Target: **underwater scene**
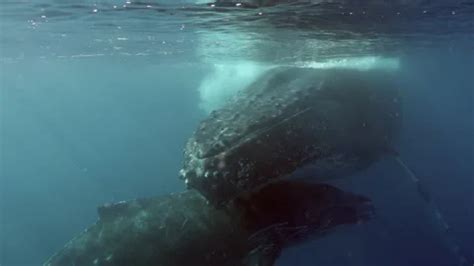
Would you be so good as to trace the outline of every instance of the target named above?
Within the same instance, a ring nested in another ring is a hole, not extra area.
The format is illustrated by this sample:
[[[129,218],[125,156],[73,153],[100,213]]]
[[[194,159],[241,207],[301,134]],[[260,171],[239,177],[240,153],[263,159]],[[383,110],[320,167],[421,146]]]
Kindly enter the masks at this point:
[[[474,1],[470,0],[147,0],[1,0],[0,5],[0,266],[78,266],[82,265],[169,266],[474,266]]]

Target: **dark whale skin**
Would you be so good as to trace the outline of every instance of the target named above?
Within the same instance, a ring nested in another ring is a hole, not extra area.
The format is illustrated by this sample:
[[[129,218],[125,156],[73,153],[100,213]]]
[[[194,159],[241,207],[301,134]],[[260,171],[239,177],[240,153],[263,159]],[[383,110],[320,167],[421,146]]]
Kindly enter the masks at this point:
[[[133,200],[99,207],[99,219],[95,224],[66,244],[64,248],[50,258],[44,265],[49,266],[89,265],[142,266],[238,266],[253,265],[272,266],[284,247],[312,238],[324,235],[331,229],[341,224],[353,224],[365,221],[372,217],[374,209],[369,199],[327,185],[291,182],[282,182],[269,185],[256,192],[237,199],[230,209],[214,209],[198,192],[191,190],[181,193],[145,199]]]
[[[180,173],[189,188],[198,189],[214,206],[222,206],[242,193],[256,189],[276,179],[287,175],[302,167],[311,165],[311,176],[316,182],[321,178],[343,177],[365,168],[391,150],[400,126],[400,103],[398,90],[394,83],[395,77],[393,73],[381,70],[364,71],[339,69],[322,70],[278,67],[270,70],[231,100],[222,108],[212,112],[199,126],[187,143],[184,154],[184,166]]]

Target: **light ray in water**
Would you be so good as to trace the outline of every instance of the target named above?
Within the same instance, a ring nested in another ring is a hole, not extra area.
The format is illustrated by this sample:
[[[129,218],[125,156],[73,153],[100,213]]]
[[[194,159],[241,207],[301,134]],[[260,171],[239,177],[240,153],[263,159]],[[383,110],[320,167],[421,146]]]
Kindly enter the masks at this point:
[[[444,218],[438,206],[434,201],[432,196],[428,189],[425,187],[417,176],[404,162],[399,156],[394,156],[395,160],[404,171],[416,187],[418,193],[426,204],[433,217],[437,223],[437,225],[441,227],[446,243],[449,247],[454,256],[458,259],[458,265],[460,266],[467,265],[467,261],[466,257],[463,253],[460,246],[456,241],[454,237],[450,232],[450,227]]]

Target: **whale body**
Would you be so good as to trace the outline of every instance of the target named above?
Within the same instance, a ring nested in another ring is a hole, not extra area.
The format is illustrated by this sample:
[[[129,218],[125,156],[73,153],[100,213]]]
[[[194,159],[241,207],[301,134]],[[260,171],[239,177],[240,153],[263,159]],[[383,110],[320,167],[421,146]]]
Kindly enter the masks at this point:
[[[325,235],[338,225],[359,223],[370,219],[375,212],[370,200],[365,197],[346,192],[328,185],[296,182],[278,182],[233,201],[232,207],[225,209],[215,209],[195,190],[153,198],[133,200],[99,207],[99,221],[69,242],[64,248],[50,258],[44,265],[51,266],[86,265],[185,266],[248,266],[253,265],[272,266],[284,247]]]
[[[221,108],[214,111],[202,122],[187,143],[184,154],[185,158],[181,175],[188,187],[198,190],[214,205],[223,206],[230,200],[246,192],[251,191],[277,179],[284,177],[305,166],[311,166],[311,178],[316,181],[325,178],[346,176],[367,167],[391,150],[393,143],[396,139],[400,124],[400,102],[394,73],[380,70],[320,69],[277,67],[266,72],[253,83],[240,92]]]

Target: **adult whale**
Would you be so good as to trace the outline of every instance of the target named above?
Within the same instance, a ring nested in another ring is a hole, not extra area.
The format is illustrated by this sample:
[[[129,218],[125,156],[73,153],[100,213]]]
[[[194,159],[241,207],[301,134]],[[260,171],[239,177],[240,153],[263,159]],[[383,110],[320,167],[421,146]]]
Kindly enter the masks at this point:
[[[98,222],[68,243],[63,249],[49,259],[44,265],[49,266],[84,265],[127,265],[146,266],[150,265],[171,266],[272,266],[283,248],[325,234],[338,225],[359,223],[368,219],[373,215],[374,210],[369,199],[343,191],[329,185],[292,182],[279,182],[267,186],[256,192],[237,199],[229,209],[217,209],[207,204],[205,199],[197,192],[193,190],[165,196],[136,200],[100,207]]]
[[[256,189],[274,180],[285,176],[304,166],[311,166],[311,178],[317,181],[323,178],[344,176],[365,168],[391,150],[400,126],[400,102],[394,73],[381,70],[370,70],[366,71],[342,69],[321,69],[276,67],[266,72],[260,78],[229,101],[226,105],[210,114],[200,125],[186,144],[184,166],[180,173],[188,186],[201,192],[213,205],[220,206],[242,193]]]

